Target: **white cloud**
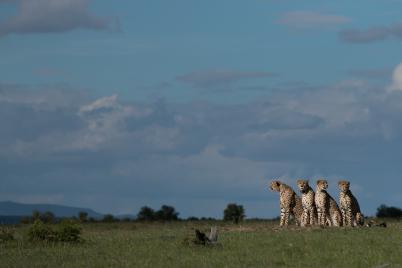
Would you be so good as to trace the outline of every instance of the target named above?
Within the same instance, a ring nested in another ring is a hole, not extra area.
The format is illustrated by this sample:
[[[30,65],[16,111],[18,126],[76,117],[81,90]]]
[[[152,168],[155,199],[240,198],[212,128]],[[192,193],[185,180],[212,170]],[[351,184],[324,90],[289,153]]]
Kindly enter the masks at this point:
[[[392,84],[388,89],[391,91],[402,91],[402,63],[401,63],[394,69],[392,77]]]
[[[115,93],[114,95],[106,97],[101,98],[87,105],[82,106],[80,109],[80,111],[81,113],[90,112],[100,109],[114,108],[114,107],[118,106],[117,100],[117,96]]]
[[[334,181],[341,176],[352,180],[354,185],[364,185],[363,193],[372,190],[378,177],[383,176],[387,182],[401,187],[398,175],[402,173],[402,168],[394,164],[396,159],[401,159],[402,128],[399,123],[402,110],[402,94],[384,91],[356,81],[346,81],[335,85],[318,88],[300,87],[296,90],[279,90],[256,102],[233,105],[224,105],[205,103],[144,103],[122,102],[114,95],[90,100],[81,98],[80,92],[49,90],[29,90],[18,87],[0,86],[0,143],[0,187],[6,187],[9,194],[17,198],[38,194],[49,195],[63,191],[64,201],[84,200],[87,195],[97,196],[94,200],[82,204],[102,211],[112,203],[115,208],[139,207],[149,202],[153,204],[172,202],[180,212],[185,211],[189,215],[194,209],[188,204],[198,205],[220,199],[220,205],[230,201],[263,207],[263,202],[267,201],[267,205],[277,202],[277,195],[269,193],[264,187],[268,179],[282,177],[292,185],[295,177],[313,178],[317,174],[330,178]],[[362,203],[373,211],[381,201],[380,194],[370,199],[363,199]],[[278,210],[260,212],[254,210],[252,215],[277,216]],[[210,211],[198,211],[197,216],[209,216]],[[220,207],[214,210],[214,215],[219,215]],[[106,202],[101,196],[107,196],[107,200],[116,202]],[[69,102],[63,102],[63,95]]]

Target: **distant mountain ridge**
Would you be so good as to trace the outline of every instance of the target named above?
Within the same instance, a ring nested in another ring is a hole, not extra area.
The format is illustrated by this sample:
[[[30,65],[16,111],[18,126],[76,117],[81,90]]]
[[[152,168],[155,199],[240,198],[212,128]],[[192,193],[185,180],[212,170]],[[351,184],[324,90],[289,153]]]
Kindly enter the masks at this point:
[[[104,215],[93,210],[88,208],[83,208],[52,204],[28,204],[20,203],[9,201],[0,201],[0,216],[32,216],[32,211],[36,210],[42,212],[49,211],[53,213],[57,217],[69,217],[78,216],[79,212],[84,212],[88,213],[88,217],[92,217],[98,219],[103,217]]]

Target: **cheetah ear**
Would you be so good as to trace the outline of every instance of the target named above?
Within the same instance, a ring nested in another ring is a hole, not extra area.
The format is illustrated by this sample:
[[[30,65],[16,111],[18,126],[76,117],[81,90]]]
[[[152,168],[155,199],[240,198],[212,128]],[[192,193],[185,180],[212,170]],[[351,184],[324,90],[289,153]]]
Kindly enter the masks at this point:
[[[278,186],[279,188],[280,184],[279,181],[275,181],[276,186]]]

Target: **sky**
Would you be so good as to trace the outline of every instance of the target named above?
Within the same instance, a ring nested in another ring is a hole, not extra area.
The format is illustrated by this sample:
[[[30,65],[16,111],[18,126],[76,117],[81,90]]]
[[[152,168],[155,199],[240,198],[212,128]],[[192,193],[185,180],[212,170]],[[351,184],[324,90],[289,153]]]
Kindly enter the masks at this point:
[[[270,180],[279,179],[296,189],[296,178],[307,178],[314,189],[316,178],[326,178],[329,182],[329,193],[338,200],[337,180],[350,180],[352,191],[358,199],[364,215],[374,215],[378,206],[384,204],[402,207],[402,167],[402,0],[335,1],[241,0],[200,1],[190,0],[119,0],[0,0],[0,199],[29,203],[50,203],[92,208],[102,213],[135,214],[144,205],[158,209],[162,204],[173,205],[182,217],[221,217],[226,204],[235,202],[244,206],[247,217],[273,218],[279,215],[279,196],[266,188]]]

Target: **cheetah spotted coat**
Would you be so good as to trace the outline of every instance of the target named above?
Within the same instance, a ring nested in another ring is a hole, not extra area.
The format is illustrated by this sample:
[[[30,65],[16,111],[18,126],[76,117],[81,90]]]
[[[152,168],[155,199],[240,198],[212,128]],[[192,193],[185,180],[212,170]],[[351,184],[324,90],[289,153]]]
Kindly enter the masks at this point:
[[[298,197],[291,187],[279,181],[276,180],[271,182],[269,188],[273,191],[279,192],[280,196],[280,209],[281,213],[280,218],[280,226],[287,226],[289,221],[289,216],[291,215],[295,218],[296,225],[300,225],[303,211],[302,206],[302,202],[300,197]]]
[[[297,180],[297,184],[300,191],[302,195],[302,205],[303,209],[302,226],[311,225],[315,224],[316,220],[316,213],[315,198],[315,194],[313,190],[309,185],[308,180]]]
[[[357,200],[350,190],[350,181],[339,181],[338,186],[340,190],[340,206],[342,214],[343,222],[343,226],[358,226],[356,225],[362,226],[364,223],[364,218],[362,214]]]
[[[317,180],[317,186],[315,196],[315,201],[317,209],[318,224],[323,225],[336,226],[338,227],[342,225],[342,216],[338,206],[336,202],[327,191],[328,186],[328,182],[325,180]]]

